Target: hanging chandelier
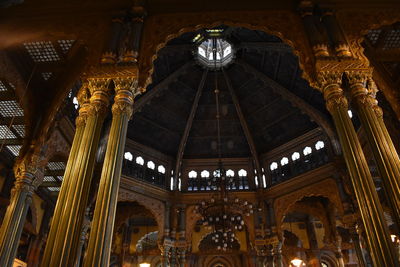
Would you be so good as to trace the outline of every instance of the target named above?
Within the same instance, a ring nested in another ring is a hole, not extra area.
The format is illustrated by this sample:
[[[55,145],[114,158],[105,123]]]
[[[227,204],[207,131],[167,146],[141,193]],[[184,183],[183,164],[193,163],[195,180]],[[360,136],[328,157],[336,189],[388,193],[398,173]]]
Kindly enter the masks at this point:
[[[217,191],[210,199],[203,200],[195,206],[194,213],[199,214],[201,217],[200,223],[211,231],[212,239],[218,250],[222,250],[225,251],[233,248],[235,240],[235,232],[244,230],[245,224],[243,216],[250,216],[254,211],[254,204],[244,201],[230,194],[228,188],[233,188],[233,177],[226,176],[226,171],[222,163],[221,142],[220,117],[220,107],[219,98],[220,92],[218,86],[218,68],[214,62],[215,80],[215,94],[216,110],[217,132],[218,165],[211,179],[208,178],[207,185],[211,188]],[[211,42],[215,47],[212,48],[214,58],[217,58],[218,50],[216,46],[216,42]]]

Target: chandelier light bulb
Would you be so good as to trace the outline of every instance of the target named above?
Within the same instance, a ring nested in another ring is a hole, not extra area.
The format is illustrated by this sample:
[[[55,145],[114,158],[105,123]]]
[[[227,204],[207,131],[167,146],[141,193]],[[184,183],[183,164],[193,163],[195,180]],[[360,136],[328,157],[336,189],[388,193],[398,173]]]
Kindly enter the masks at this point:
[[[217,249],[220,250],[221,248],[221,246],[217,246]]]
[[[295,267],[299,267],[303,265],[303,261],[302,260],[298,258],[293,258],[295,259],[291,260],[291,264]]]
[[[236,219],[238,220],[236,221],[238,221],[242,220],[241,219],[240,215],[239,217],[238,215]]]
[[[225,213],[223,216],[223,219],[226,219],[227,217],[227,215]]]

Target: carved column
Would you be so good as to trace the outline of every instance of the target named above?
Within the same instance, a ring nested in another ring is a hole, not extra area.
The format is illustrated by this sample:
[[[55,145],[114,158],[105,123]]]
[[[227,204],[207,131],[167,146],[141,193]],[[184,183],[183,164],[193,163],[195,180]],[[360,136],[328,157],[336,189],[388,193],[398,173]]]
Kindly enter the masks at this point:
[[[351,232],[351,236],[356,253],[358,261],[358,265],[361,267],[366,267],[366,265],[364,255],[361,246],[359,235],[354,227],[353,226],[350,230]]]
[[[87,233],[89,229],[90,225],[90,223],[88,215],[89,212],[87,210],[87,215],[86,213],[85,217],[79,241],[77,254],[75,262],[76,262],[74,266],[77,267],[79,267],[82,259],[82,254],[84,245],[87,239]]]
[[[347,73],[350,84],[350,92],[352,99],[352,103],[356,109],[369,143],[383,183],[384,191],[387,196],[387,200],[391,207],[393,212],[393,218],[399,228],[400,226],[400,160],[396,150],[383,121],[383,115],[375,96],[377,90],[369,72],[355,71]],[[367,83],[369,88],[367,90]]]
[[[328,110],[332,115],[342,147],[345,160],[353,186],[362,218],[365,226],[372,255],[376,266],[399,266],[394,249],[392,245],[380,202],[364,155],[356,133],[352,123],[347,113],[348,109],[348,104],[343,94],[343,90],[340,88],[341,80],[341,73],[333,73],[320,73],[319,80]]]
[[[57,201],[53,216],[51,223],[51,227],[47,238],[45,251],[43,257],[42,262],[42,266],[47,266],[50,264],[50,260],[52,256],[52,249],[54,245],[55,238],[59,230],[59,226],[63,212],[65,202],[70,192],[74,187],[72,175],[79,149],[83,134],[87,116],[87,112],[89,107],[89,101],[90,97],[89,92],[87,88],[88,84],[84,83],[78,93],[77,96],[80,107],[79,108],[79,115],[76,120],[76,126],[75,133],[69,156],[64,175],[63,180],[60,191],[58,195]]]
[[[309,255],[309,265],[312,267],[320,267],[320,254],[319,252],[317,240],[314,224],[311,219],[308,215],[307,218],[305,222],[306,227],[306,231],[308,236],[310,250]]]
[[[84,261],[84,266],[92,267],[97,266],[108,266],[110,258],[112,236],[115,216],[122,165],[128,122],[132,114],[133,96],[133,90],[136,90],[136,77],[131,78],[118,78],[114,79],[115,89],[116,93],[112,110],[113,116],[101,177],[91,229],[86,257]]]
[[[284,267],[283,264],[282,249],[283,241],[280,241],[273,244],[273,251],[274,263],[274,267]]]
[[[76,152],[75,158],[71,158],[75,163],[71,171],[71,178],[70,187],[64,201],[56,206],[61,209],[58,226],[52,224],[51,231],[56,231],[54,245],[46,244],[45,259],[42,263],[41,267],[73,266],[76,258],[86,208],[88,199],[95,160],[95,155],[98,146],[102,125],[106,114],[109,101],[108,87],[110,79],[92,78],[89,82],[88,86],[91,93],[90,102],[87,113],[86,122],[77,153]],[[54,226],[57,229],[53,230]]]
[[[121,17],[117,17],[112,20],[111,31],[111,38],[109,38],[108,43],[104,52],[101,59],[101,62],[107,64],[112,64],[117,62],[117,59],[118,51],[121,41],[122,38],[124,25],[123,24],[123,18]]]
[[[0,231],[0,266],[8,267],[13,265],[14,258],[15,258],[19,243],[26,217],[29,207],[32,201],[32,196],[35,189],[43,181],[43,170],[39,168],[39,159],[37,155],[29,155],[21,160],[20,160],[15,163],[14,170],[16,181],[11,193],[10,203],[6,211]]]

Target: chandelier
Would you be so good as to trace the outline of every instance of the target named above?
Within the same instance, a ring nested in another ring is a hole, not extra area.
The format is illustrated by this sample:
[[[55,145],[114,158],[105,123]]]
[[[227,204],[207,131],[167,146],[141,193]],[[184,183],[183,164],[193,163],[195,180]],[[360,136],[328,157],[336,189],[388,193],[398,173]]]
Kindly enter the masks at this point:
[[[234,196],[229,192],[228,188],[232,188],[233,178],[226,175],[226,172],[222,162],[221,149],[220,113],[218,81],[217,74],[218,69],[215,64],[215,91],[217,131],[218,166],[214,172],[212,178],[207,180],[208,186],[211,188],[216,189],[216,193],[209,199],[203,200],[195,206],[194,213],[199,214],[201,217],[200,223],[209,230],[211,230],[212,240],[218,248],[216,249],[225,251],[229,249],[232,249],[235,242],[235,232],[244,230],[245,223],[243,216],[250,216],[254,211],[254,205],[246,201],[244,201]],[[216,57],[217,49],[212,49],[215,59]]]

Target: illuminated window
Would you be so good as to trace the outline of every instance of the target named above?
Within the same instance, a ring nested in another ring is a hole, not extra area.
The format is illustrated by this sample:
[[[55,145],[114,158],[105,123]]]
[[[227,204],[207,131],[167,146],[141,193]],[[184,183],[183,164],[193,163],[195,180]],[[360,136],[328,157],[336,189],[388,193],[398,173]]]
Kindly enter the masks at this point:
[[[316,150],[320,150],[320,149],[324,148],[325,145],[323,141],[318,141],[315,145]]]
[[[20,145],[9,145],[7,146],[6,146],[9,151],[15,156],[18,156],[19,154],[19,152],[22,146]]]
[[[178,190],[181,191],[181,180],[179,177],[178,184]]]
[[[173,189],[174,178],[172,176],[170,179],[170,190],[174,190]]]
[[[256,176],[255,175],[254,179],[256,187],[258,187],[258,183],[259,185],[258,181],[258,177]]]
[[[61,60],[55,49],[53,45],[50,41],[44,41],[40,42],[24,43],[24,45],[30,55],[35,62],[49,62],[57,61]]]
[[[74,97],[72,103],[73,101],[74,108],[77,110],[79,106],[79,102],[77,98],[78,97]]]
[[[278,168],[278,164],[276,162],[272,162],[270,165],[270,170],[272,171],[277,169]]]
[[[351,110],[348,110],[348,115],[351,119],[353,116],[353,114]]]
[[[164,166],[163,165],[159,165],[157,169],[159,173],[165,174],[165,170],[166,171]]]
[[[190,179],[191,178],[197,178],[197,172],[193,170],[191,171],[190,171],[188,175]]]
[[[235,174],[233,170],[229,169],[226,173],[226,176],[229,177],[234,177]]]
[[[147,168],[154,170],[155,169],[155,165],[154,162],[150,161],[148,162],[147,163]]]
[[[124,158],[127,160],[132,161],[133,160],[133,156],[132,153],[128,152],[125,152],[124,154]]]
[[[205,170],[204,169],[201,173],[201,177],[204,178],[208,178],[210,175],[209,171]]]
[[[142,157],[138,156],[138,158],[137,156],[135,160],[136,164],[141,165],[143,166],[144,164],[144,159]]]
[[[299,159],[300,157],[300,153],[298,152],[294,152],[291,157],[293,162],[294,161],[295,161]]]
[[[13,133],[8,127],[4,125],[0,125],[0,139],[12,139],[17,137],[13,134]]]
[[[243,177],[247,176],[247,171],[243,169],[242,169],[238,171],[238,175],[241,177]]]
[[[63,162],[48,162],[47,166],[49,170],[64,170],[65,168],[65,163]]]
[[[283,157],[280,162],[281,166],[283,166],[287,164],[288,164],[289,161],[287,157]]]
[[[312,151],[311,147],[308,147],[308,146],[304,148],[303,153],[305,156],[311,154],[312,152]]]
[[[0,101],[0,114],[4,117],[10,117],[19,116],[23,116],[24,114],[23,110],[21,109],[18,103],[14,100],[9,100],[11,101]]]
[[[263,187],[266,188],[267,184],[266,183],[266,179],[265,175],[262,176],[263,180]]]

